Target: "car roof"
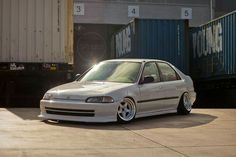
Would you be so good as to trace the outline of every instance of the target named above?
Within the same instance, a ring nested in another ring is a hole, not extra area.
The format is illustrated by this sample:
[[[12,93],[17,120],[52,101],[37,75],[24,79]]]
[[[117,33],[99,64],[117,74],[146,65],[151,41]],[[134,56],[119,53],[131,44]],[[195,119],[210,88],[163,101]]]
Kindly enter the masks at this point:
[[[123,61],[136,62],[144,62],[155,61],[166,62],[166,61],[155,59],[140,59],[126,58],[121,58],[123,59],[118,59],[104,60],[107,61]]]

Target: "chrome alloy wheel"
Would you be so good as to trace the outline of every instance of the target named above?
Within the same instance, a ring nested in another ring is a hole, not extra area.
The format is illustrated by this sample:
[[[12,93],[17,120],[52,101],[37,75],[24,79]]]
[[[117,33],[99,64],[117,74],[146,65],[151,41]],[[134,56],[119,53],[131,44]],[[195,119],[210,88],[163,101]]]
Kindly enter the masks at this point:
[[[188,93],[184,93],[183,98],[183,104],[184,106],[187,111],[191,111],[192,107],[191,100],[190,102],[189,94]]]
[[[118,120],[125,122],[129,122],[130,121],[135,117],[136,113],[136,106],[134,102],[130,99],[128,98],[124,98],[124,99],[120,104],[118,108],[118,114],[117,112],[118,118]]]

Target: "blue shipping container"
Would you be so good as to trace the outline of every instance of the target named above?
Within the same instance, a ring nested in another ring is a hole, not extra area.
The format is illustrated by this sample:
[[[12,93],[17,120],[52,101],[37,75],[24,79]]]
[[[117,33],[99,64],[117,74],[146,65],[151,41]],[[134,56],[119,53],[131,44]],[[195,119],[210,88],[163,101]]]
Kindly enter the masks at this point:
[[[191,69],[191,73],[194,79],[218,79],[231,78],[236,76],[236,17],[236,11],[231,13],[219,18],[212,21],[208,23],[196,28],[192,28],[190,32],[190,54],[191,62],[190,60]]]
[[[189,73],[188,36],[189,38],[188,29],[188,20],[173,20],[151,19],[134,19],[134,20],[127,25],[127,26],[117,33],[115,35],[115,48],[116,58],[150,58],[163,60],[168,61],[174,65],[182,71],[187,74]]]

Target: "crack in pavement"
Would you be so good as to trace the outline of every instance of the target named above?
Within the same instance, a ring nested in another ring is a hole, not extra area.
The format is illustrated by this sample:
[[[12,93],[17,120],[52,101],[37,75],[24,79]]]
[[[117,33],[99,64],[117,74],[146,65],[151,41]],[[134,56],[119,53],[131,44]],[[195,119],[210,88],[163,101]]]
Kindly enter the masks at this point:
[[[150,141],[154,143],[162,146],[163,147],[175,152],[182,155],[186,157],[191,157],[185,154],[170,147],[164,145],[158,142],[147,137],[132,130],[122,125],[120,125],[121,127],[132,132],[133,133]]]

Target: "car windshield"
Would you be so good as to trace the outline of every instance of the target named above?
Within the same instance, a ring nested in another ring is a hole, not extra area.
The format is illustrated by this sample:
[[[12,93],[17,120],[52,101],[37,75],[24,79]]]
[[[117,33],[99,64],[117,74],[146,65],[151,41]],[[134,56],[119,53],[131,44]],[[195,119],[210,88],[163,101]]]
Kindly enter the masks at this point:
[[[80,82],[91,81],[102,81],[125,83],[133,83],[137,80],[141,64],[142,63],[137,62],[119,61],[104,61],[106,62],[102,62],[97,65],[96,65],[90,70],[79,80]]]

